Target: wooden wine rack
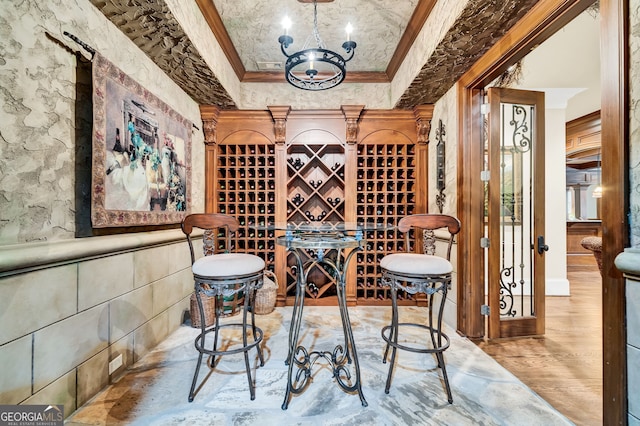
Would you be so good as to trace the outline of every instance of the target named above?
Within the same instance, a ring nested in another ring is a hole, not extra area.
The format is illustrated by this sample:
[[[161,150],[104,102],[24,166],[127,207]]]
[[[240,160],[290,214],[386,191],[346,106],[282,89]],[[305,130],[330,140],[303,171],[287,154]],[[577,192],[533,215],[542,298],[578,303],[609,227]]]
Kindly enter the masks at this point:
[[[415,208],[415,146],[411,144],[358,145],[357,194],[357,217],[363,221],[394,225],[398,223],[399,219],[414,212]],[[388,287],[381,286],[379,262],[386,254],[405,250],[404,236],[395,230],[366,232],[367,245],[365,251],[357,254],[357,299],[363,303],[374,304],[389,301]],[[411,296],[400,292],[398,296],[400,300],[414,300]]]
[[[298,273],[293,256],[275,242],[282,231],[260,231],[249,226],[255,224],[311,221],[340,222],[371,222],[394,225],[405,215],[427,212],[427,152],[432,106],[424,106],[413,111],[365,110],[360,106],[344,106],[339,110],[292,111],[287,106],[275,106],[266,111],[220,111],[214,107],[201,107],[205,134],[206,211],[224,213],[237,217],[241,224],[236,250],[264,257],[268,268],[275,272],[279,283],[277,303],[283,305],[292,303],[295,293],[295,284]],[[379,261],[386,254],[404,250],[404,236],[393,229],[366,233],[366,248],[353,258],[346,275],[346,295],[348,304],[389,305],[390,294],[380,283]],[[306,300],[309,305],[331,305],[337,302],[334,280],[331,272],[318,265],[308,274]],[[401,293],[400,304],[422,304],[422,300]],[[409,250],[422,245],[422,236],[410,239]],[[312,258],[316,253],[308,252],[305,257]]]
[[[261,145],[220,145],[218,154],[217,175],[218,212],[236,217],[241,224],[236,237],[237,247],[232,247],[232,250],[258,255],[264,259],[268,269],[274,271],[275,253],[275,236],[273,231],[255,230],[248,226],[254,224],[275,222],[275,152],[273,146]]]
[[[344,187],[345,153],[343,145],[336,143],[292,143],[287,150],[287,171],[288,175],[287,190],[287,222],[340,222],[345,220],[344,209]],[[309,271],[307,279],[307,297],[317,299],[336,295],[335,290],[335,282],[330,272],[321,266],[315,266]],[[295,296],[295,287],[297,272],[297,266],[293,255],[289,255],[287,261],[287,296]],[[306,260],[315,256],[315,252],[311,250],[306,253]]]

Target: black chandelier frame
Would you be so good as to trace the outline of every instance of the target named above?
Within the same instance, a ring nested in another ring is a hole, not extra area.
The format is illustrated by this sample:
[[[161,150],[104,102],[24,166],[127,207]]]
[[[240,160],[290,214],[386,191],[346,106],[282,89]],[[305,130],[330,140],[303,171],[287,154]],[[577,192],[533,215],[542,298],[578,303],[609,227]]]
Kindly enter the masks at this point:
[[[353,58],[357,44],[355,41],[348,40],[343,43],[342,46],[346,53],[346,57],[325,48],[319,35],[317,27],[317,4],[314,0],[314,29],[313,33],[318,44],[317,48],[304,49],[300,51],[290,54],[286,51],[293,42],[293,38],[286,34],[280,36],[278,40],[280,44],[282,53],[287,57],[285,65],[285,76],[287,81],[295,87],[300,89],[314,91],[324,90],[332,88],[343,82],[346,76],[346,63]],[[311,65],[305,70],[303,70],[305,64],[312,64],[314,63],[322,63],[330,65],[333,72],[331,73],[320,72]]]

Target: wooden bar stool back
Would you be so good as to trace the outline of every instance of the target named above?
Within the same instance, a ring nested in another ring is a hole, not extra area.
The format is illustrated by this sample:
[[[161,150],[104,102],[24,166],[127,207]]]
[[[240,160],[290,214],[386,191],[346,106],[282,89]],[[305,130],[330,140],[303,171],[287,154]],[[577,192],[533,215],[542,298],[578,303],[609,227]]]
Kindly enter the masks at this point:
[[[447,292],[450,287],[453,267],[450,261],[451,250],[454,238],[460,229],[460,221],[455,217],[439,214],[415,214],[403,218],[399,221],[397,229],[405,235],[405,250],[410,250],[410,230],[414,237],[417,232],[446,229],[445,235],[447,242],[446,258],[430,254],[412,253],[408,252],[388,254],[380,260],[382,275],[382,285],[390,287],[392,303],[392,323],[381,330],[382,337],[386,344],[383,363],[387,362],[388,353],[391,347],[391,357],[385,391],[388,395],[391,384],[397,349],[426,354],[435,354],[438,366],[442,371],[449,404],[453,401],[446,370],[443,353],[449,346],[449,338],[442,330],[442,321]],[[427,324],[399,322],[398,311],[398,290],[410,295],[418,293],[426,293],[428,301]],[[400,330],[406,330],[408,335],[409,327],[422,329],[428,332],[429,337],[425,336],[424,344],[415,344],[399,339]],[[434,310],[438,312],[434,323]],[[438,300],[434,297],[439,292]]]
[[[262,286],[265,263],[263,259],[251,254],[232,252],[234,237],[239,227],[239,221],[234,217],[222,214],[190,214],[182,221],[182,229],[186,236],[190,250],[196,298],[199,309],[200,321],[200,333],[195,340],[195,347],[199,355],[188,399],[192,403],[196,392],[196,385],[203,356],[208,355],[208,367],[214,369],[220,356],[225,355],[243,353],[250,392],[251,401],[255,398],[255,378],[252,378],[249,356],[249,351],[255,346],[261,367],[265,364],[260,344],[263,338],[263,331],[255,325],[254,305],[256,291]],[[242,322],[220,324],[220,316],[224,314],[224,299],[233,297],[240,292],[245,296],[241,310]],[[205,256],[196,260],[193,242],[191,236],[193,228],[205,229],[206,239],[213,238],[205,247]],[[203,294],[215,300],[215,318],[212,326],[206,323]],[[229,344],[221,345],[223,329],[229,329],[229,337],[233,334],[230,329],[240,329],[242,343],[238,344],[228,339]],[[217,249],[222,246],[226,252],[219,253]],[[209,334],[213,332],[213,338],[206,341]],[[250,323],[246,322],[250,313]]]

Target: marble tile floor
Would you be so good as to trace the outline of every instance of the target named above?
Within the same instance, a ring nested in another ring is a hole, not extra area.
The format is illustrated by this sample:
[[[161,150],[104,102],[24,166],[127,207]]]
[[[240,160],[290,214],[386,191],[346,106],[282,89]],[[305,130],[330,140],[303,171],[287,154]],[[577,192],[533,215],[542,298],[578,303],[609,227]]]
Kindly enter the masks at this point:
[[[444,353],[454,400],[452,405],[447,402],[441,373],[433,356],[399,351],[390,394],[384,393],[388,364],[382,364],[384,345],[379,330],[390,321],[390,307],[354,307],[349,310],[361,367],[364,394],[369,407],[363,407],[357,395],[344,393],[336,384],[326,363],[320,359],[313,370],[313,380],[303,393],[292,397],[287,411],[281,409],[285,390],[287,370],[285,364],[291,307],[284,307],[269,314],[256,317],[257,325],[264,330],[265,366],[256,369],[256,400],[250,399],[242,354],[224,356],[212,374],[204,364],[200,372],[200,379],[207,378],[191,404],[187,398],[197,358],[193,343],[197,330],[187,325],[182,326],[131,368],[121,379],[104,390],[68,418],[66,424],[71,425],[325,425],[566,425],[573,424],[475,345],[448,328],[452,346]],[[318,350],[331,350],[342,338],[340,318],[337,307],[305,307],[303,327],[304,343]],[[402,307],[401,321],[419,321],[425,308]],[[236,323],[240,317],[234,316],[224,319]],[[250,355],[257,365],[255,350]],[[415,336],[405,335],[411,341]]]

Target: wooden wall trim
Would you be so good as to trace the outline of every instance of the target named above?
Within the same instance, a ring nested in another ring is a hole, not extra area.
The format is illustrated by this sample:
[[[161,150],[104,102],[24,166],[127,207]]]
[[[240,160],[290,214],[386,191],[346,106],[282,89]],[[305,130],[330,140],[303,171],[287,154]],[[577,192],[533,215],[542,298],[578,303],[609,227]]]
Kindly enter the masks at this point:
[[[237,51],[231,40],[229,35],[215,6],[212,0],[196,0],[197,4],[220,46],[239,80],[242,80],[245,74],[245,69]]]
[[[462,226],[458,238],[458,259],[466,259],[466,262],[458,262],[458,299],[457,324],[459,333],[471,338],[479,338],[484,336],[485,332],[484,318],[480,311],[481,305],[485,303],[484,284],[484,265],[485,251],[480,246],[480,240],[484,235],[484,197],[483,184],[480,180],[480,173],[483,169],[482,162],[477,160],[484,157],[482,118],[480,114],[480,105],[483,101],[481,89],[463,87],[459,84],[458,90],[459,96],[458,104],[459,130],[457,165],[458,180],[457,195],[457,216],[462,219]]]
[[[215,184],[215,175],[213,172],[213,168],[217,162],[216,161],[217,127],[220,111],[218,107],[214,105],[200,105],[200,112],[203,124],[203,128],[205,148],[205,162],[204,179],[205,183],[204,194],[204,207],[205,213],[210,213],[214,211],[214,206],[213,199]]]
[[[603,261],[603,289],[602,293],[603,319],[603,424],[612,425],[627,425],[627,376],[625,310],[625,285],[622,273],[615,268],[615,258],[628,244],[628,224],[626,215],[629,210],[628,199],[629,194],[628,183],[628,67],[628,0],[600,0],[601,22],[601,79],[602,101],[601,109],[602,125],[602,163],[603,205],[607,206],[602,213]]]
[[[614,259],[628,243],[628,224],[625,216],[628,209],[628,160],[627,156],[628,138],[628,56],[627,48],[628,27],[628,0],[600,0],[601,27],[602,105],[603,185],[608,194],[604,200],[608,207],[602,218],[604,272],[603,277],[603,423],[609,425],[627,424],[627,392],[624,283],[621,274],[615,270]],[[525,56],[532,47],[540,43],[592,4],[592,0],[582,1],[541,0],[505,37],[484,55],[458,82],[459,95],[458,108],[460,118],[459,127],[460,134],[458,168],[458,214],[468,222],[460,234],[458,258],[471,259],[481,251],[473,248],[479,229],[483,226],[473,205],[474,169],[467,166],[474,164],[471,157],[475,154],[473,144],[475,110],[472,106],[477,91],[513,63]],[[470,263],[460,265],[459,314],[458,326],[461,333],[471,336],[479,330],[474,319],[467,317],[475,312],[475,307],[469,305],[473,291],[469,285],[482,270]]]
[[[543,42],[592,4],[594,0],[541,0],[468,70],[458,81],[459,140],[458,147],[458,217],[465,219],[458,240],[458,258],[469,260],[459,266],[458,332],[471,337],[480,337],[484,335],[484,319],[480,314],[480,306],[483,302],[483,290],[484,262],[477,261],[485,255],[479,245],[479,240],[484,234],[484,201],[481,197],[483,193],[479,177],[482,162],[476,160],[484,155],[482,145],[482,130],[477,123],[481,120],[478,115],[479,108],[472,105],[481,103],[479,91],[509,67],[525,56],[535,46]]]
[[[490,49],[460,78],[459,82],[463,87],[478,86],[485,86],[512,65],[524,57],[537,45],[543,42],[592,4],[595,0],[540,0],[525,16],[504,35],[502,39]]]
[[[239,77],[242,83],[286,83],[285,75],[283,70],[275,72],[271,71],[248,71]],[[347,83],[388,83],[391,81],[385,72],[365,71],[349,71],[347,68],[347,73],[344,82]]]

